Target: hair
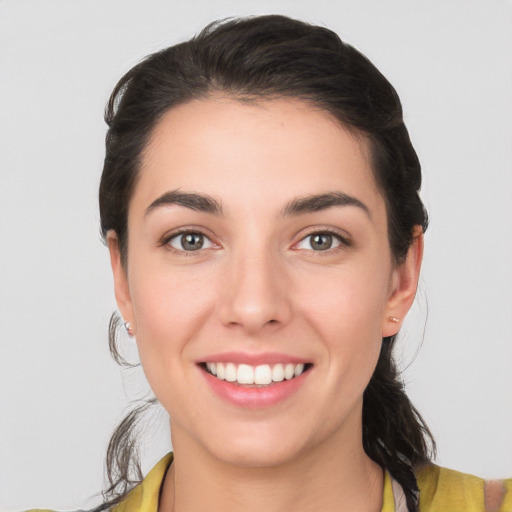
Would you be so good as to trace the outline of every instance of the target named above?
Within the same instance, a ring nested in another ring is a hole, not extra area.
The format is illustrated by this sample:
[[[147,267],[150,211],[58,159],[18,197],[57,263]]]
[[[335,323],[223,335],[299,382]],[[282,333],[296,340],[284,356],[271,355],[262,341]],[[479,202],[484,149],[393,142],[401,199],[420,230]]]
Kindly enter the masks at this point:
[[[102,237],[112,230],[116,233],[123,265],[128,265],[127,251],[129,234],[127,224],[128,206],[136,184],[144,151],[158,122],[169,109],[192,100],[220,94],[244,101],[263,101],[276,98],[299,99],[327,113],[369,143],[373,175],[386,204],[389,242],[396,265],[403,261],[412,242],[414,227],[420,225],[425,232],[428,222],[427,215],[419,196],[421,181],[421,167],[404,123],[401,104],[395,89],[367,58],[328,29],[278,15],[268,15],[213,22],[190,40],[150,55],[123,76],[114,89],[106,108],[105,119],[108,125],[105,162],[99,192]],[[423,419],[408,399],[393,357],[394,336],[384,338],[376,369],[363,395],[363,446],[368,456],[388,471],[403,487],[409,512],[418,511],[419,495],[414,468],[430,461],[435,453],[435,442]],[[112,438],[107,452],[107,472],[109,487],[104,493],[105,503],[97,510],[102,510],[120,501],[142,477],[134,443],[138,414],[148,406],[143,404],[122,421]],[[109,330],[110,349],[117,362],[124,362],[117,349],[116,334],[120,325],[120,317],[114,313]]]

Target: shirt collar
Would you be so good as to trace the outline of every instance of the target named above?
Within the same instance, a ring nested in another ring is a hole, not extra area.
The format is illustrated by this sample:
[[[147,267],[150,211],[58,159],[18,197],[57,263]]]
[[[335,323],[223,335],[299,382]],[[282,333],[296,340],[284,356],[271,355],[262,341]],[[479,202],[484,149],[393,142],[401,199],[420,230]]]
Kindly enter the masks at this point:
[[[140,484],[130,491],[124,500],[114,508],[113,512],[157,512],[158,508],[160,491],[165,475],[173,460],[173,453],[171,452],[164,457],[157,463]],[[386,470],[384,473],[384,481],[383,504],[380,512],[395,512],[395,503],[393,495],[392,481],[389,474]]]

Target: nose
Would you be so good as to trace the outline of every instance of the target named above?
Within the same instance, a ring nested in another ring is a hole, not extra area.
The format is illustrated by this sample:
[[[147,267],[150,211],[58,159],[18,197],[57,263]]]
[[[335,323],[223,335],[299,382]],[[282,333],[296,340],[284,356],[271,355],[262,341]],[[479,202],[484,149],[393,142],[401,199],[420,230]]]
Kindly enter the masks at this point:
[[[218,306],[220,320],[224,325],[241,329],[248,335],[256,336],[266,329],[277,329],[285,324],[290,320],[292,308],[289,300],[290,294],[290,284],[283,266],[278,257],[272,256],[270,252],[260,251],[249,254],[245,250],[243,254],[234,255],[229,264],[229,268],[223,276],[223,289]]]

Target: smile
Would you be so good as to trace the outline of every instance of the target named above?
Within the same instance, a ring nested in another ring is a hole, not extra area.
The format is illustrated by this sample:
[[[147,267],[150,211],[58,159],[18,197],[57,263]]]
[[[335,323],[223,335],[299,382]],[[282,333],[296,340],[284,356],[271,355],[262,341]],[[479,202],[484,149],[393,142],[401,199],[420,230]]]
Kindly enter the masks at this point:
[[[267,386],[275,383],[293,379],[304,373],[312,365],[308,364],[279,363],[270,365],[265,364],[254,366],[246,364],[238,364],[230,362],[225,363],[221,362],[208,362],[203,364],[207,372],[219,379],[236,384],[242,385]]]

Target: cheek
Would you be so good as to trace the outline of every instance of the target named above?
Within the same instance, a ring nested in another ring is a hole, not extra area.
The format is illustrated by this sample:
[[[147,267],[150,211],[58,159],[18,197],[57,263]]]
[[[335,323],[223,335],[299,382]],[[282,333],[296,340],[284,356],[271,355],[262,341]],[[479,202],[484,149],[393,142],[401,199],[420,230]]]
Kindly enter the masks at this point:
[[[380,340],[380,329],[382,316],[386,305],[389,287],[389,273],[382,271],[371,271],[371,265],[362,265],[363,270],[359,271],[352,267],[322,274],[317,274],[302,280],[300,291],[303,315],[308,316],[319,326],[324,326],[331,331],[331,336],[339,333],[340,337],[350,334],[351,339],[368,337],[371,332]]]
[[[149,380],[153,374],[166,372],[172,368],[178,372],[183,365],[178,364],[186,357],[190,341],[195,339],[197,332],[203,324],[212,304],[212,290],[204,285],[210,280],[195,271],[193,280],[185,268],[171,271],[164,265],[156,265],[152,268],[144,267],[138,268],[134,264],[130,284],[130,288],[137,331],[136,338],[142,364]]]
[[[191,280],[187,278],[184,272],[170,272],[164,268],[154,269],[149,272],[147,267],[139,273],[140,279],[134,275],[131,290],[137,331],[136,339],[140,360],[147,380],[157,399],[175,420],[180,420],[184,411],[189,411],[187,400],[190,400],[194,392],[188,384],[195,365],[190,363],[194,342],[198,337],[198,332],[205,321],[210,301],[205,293],[203,279],[195,278]],[[199,397],[191,399],[196,403]]]
[[[372,273],[370,264],[363,273],[353,268],[323,276],[316,275],[314,282],[304,283],[301,289],[301,314],[315,331],[328,353],[330,378],[338,381],[358,392],[365,388],[375,367],[380,351],[382,340],[381,331],[382,321],[389,289],[389,275],[377,266]]]

